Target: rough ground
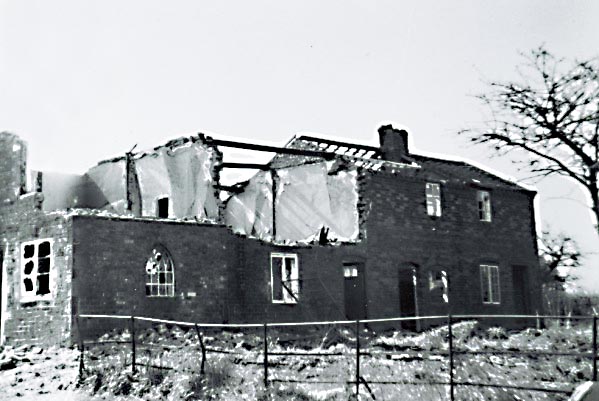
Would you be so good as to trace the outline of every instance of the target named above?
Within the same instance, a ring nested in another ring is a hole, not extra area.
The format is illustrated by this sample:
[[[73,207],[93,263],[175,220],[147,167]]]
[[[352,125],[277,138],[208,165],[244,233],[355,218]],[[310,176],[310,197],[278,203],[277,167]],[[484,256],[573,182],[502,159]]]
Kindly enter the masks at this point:
[[[22,401],[97,401],[103,398],[88,395],[76,388],[78,369],[78,352],[74,350],[52,348],[44,350],[38,347],[21,347],[16,349],[5,348],[0,351],[0,359],[0,399],[7,401],[17,400]]]

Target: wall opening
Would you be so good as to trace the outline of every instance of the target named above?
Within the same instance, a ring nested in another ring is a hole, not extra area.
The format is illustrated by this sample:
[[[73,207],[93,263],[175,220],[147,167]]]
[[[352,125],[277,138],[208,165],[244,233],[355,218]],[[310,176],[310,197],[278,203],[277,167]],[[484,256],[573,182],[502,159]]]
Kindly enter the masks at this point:
[[[365,272],[364,263],[347,262],[349,263],[343,263],[345,310],[346,318],[351,320],[362,319],[366,319],[367,315],[365,285]]]
[[[162,218],[168,218],[169,216],[169,198],[167,197],[162,197],[164,198],[159,198],[157,201],[157,217]]]

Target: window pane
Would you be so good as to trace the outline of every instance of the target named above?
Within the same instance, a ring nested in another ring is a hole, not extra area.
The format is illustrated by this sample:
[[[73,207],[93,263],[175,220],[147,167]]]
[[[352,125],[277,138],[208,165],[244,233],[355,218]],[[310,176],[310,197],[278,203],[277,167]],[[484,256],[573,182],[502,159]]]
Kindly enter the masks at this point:
[[[283,278],[282,275],[282,270],[283,266],[282,265],[283,261],[281,257],[277,257],[273,256],[271,259],[272,288],[272,300],[283,300],[283,296],[281,283]]]
[[[30,292],[28,291],[33,291],[33,283],[31,279],[29,278],[25,278],[24,281],[25,291]]]
[[[481,286],[482,296],[483,302],[490,302],[489,284],[489,280],[488,267],[489,266],[483,265],[480,266],[481,272]]]
[[[47,258],[40,258],[38,261],[38,274],[45,274],[49,273],[50,269],[50,258],[46,257]],[[26,268],[27,270],[27,266],[26,264]]]
[[[32,273],[34,265],[33,261],[30,261],[26,263],[24,269],[24,274],[28,275]]]
[[[25,245],[24,248],[24,253],[23,257],[25,258],[29,258],[33,257],[35,249],[35,247],[32,243],[31,245]]]
[[[50,293],[49,284],[49,274],[42,274],[37,276],[37,286],[38,286],[36,294],[41,295],[47,294]]]
[[[50,243],[46,241],[39,244],[38,253],[38,257],[45,257],[50,255]]]

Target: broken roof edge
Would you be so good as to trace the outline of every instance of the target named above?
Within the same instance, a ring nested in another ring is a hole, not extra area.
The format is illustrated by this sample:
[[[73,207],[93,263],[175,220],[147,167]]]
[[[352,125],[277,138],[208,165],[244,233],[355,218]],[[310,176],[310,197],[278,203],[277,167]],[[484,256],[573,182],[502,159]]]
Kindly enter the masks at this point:
[[[46,212],[46,215],[51,216],[61,216],[67,218],[74,217],[97,218],[102,218],[112,220],[142,221],[151,222],[157,222],[175,224],[202,225],[209,226],[229,227],[222,223],[211,219],[183,218],[162,218],[147,216],[135,216],[132,214],[120,214],[104,210],[79,208],[73,208]]]
[[[172,151],[186,147],[194,143],[200,143],[218,152],[220,152],[216,146],[212,145],[205,140],[206,136],[201,133],[186,136],[182,136],[169,140],[163,144],[159,145],[147,150],[143,150],[135,153],[133,151],[137,145],[133,146],[133,148],[122,156],[118,156],[102,160],[98,162],[87,170],[88,171],[92,168],[109,163],[114,163],[126,160],[129,153],[136,160],[142,159],[144,157],[154,155],[162,149],[168,149]]]
[[[409,154],[412,156],[430,159],[437,161],[464,165],[472,167],[479,170],[484,173],[496,178],[513,187],[519,187],[520,190],[527,192],[534,193],[538,192],[537,188],[529,184],[523,183],[514,177],[484,165],[484,164],[459,156],[450,156],[427,151],[420,151]]]

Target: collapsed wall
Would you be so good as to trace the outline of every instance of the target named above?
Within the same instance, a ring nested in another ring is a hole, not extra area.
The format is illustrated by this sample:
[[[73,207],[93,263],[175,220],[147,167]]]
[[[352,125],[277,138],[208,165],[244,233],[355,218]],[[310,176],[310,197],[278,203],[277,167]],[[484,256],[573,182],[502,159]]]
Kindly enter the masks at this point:
[[[218,220],[219,210],[217,195],[214,188],[216,180],[214,167],[220,156],[214,148],[195,141],[191,138],[173,141],[150,152],[142,153],[100,163],[85,174],[91,182],[86,191],[87,197],[86,206],[118,214],[137,214],[133,211],[137,209],[140,217],[164,217],[181,219],[190,218]],[[159,200],[164,200],[168,213],[159,216]],[[96,192],[94,196],[89,195],[92,189]]]
[[[346,241],[357,241],[359,233],[358,209],[357,171],[355,167],[339,169],[335,162],[318,162],[296,166],[274,169],[269,172],[260,172],[249,181],[242,193],[232,196],[227,202],[225,210],[225,223],[237,233],[275,242],[310,242],[319,238],[322,229],[328,230],[327,236],[328,240]],[[273,187],[275,196],[273,209]]]

